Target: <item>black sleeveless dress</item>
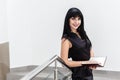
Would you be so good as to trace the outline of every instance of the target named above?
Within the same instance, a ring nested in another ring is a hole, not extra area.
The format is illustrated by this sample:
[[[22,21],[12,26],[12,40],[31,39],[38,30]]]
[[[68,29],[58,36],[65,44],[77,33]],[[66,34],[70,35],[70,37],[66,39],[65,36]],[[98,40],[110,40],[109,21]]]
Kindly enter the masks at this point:
[[[71,57],[73,61],[82,61],[89,60],[90,56],[90,49],[91,47],[90,42],[88,39],[87,41],[83,40],[76,35],[75,33],[71,33],[70,36],[64,35],[63,37],[69,40],[72,44],[72,46],[69,50],[68,56],[70,59]],[[93,80],[93,76],[92,71],[88,66],[82,66],[78,67],[71,67],[72,73],[72,80]],[[86,46],[87,43],[88,46]]]

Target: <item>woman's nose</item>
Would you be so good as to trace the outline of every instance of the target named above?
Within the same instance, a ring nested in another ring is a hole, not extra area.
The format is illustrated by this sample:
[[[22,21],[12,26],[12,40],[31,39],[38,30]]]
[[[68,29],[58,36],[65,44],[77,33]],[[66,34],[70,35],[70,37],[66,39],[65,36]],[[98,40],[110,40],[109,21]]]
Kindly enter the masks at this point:
[[[79,20],[78,20],[73,21],[77,24],[78,22],[79,24]]]

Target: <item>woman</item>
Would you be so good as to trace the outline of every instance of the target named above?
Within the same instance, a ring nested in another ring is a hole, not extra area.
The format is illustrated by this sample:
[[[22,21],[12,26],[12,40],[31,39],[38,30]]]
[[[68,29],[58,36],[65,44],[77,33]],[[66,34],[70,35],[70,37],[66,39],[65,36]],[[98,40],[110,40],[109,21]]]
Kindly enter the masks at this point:
[[[72,72],[72,80],[93,80],[92,68],[93,69],[97,68],[95,67],[97,66],[87,66],[82,64],[91,63],[96,63],[91,61],[87,61],[91,58],[90,57],[94,56],[92,49],[91,41],[89,39],[84,29],[84,21],[83,16],[81,12],[78,8],[73,8],[69,9],[67,13],[65,18],[64,27],[61,43],[61,57],[66,64],[71,68]],[[72,60],[67,59],[69,58],[72,58]]]

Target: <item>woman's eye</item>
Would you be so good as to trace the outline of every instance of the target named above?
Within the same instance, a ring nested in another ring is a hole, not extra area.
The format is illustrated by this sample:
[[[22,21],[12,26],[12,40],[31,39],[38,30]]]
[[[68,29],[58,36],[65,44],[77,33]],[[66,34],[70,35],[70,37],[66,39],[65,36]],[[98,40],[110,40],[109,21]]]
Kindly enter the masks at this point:
[[[78,18],[78,20],[81,20],[81,18]]]
[[[81,18],[79,17],[71,17],[72,21],[73,20],[77,19],[75,20],[81,20]]]
[[[73,17],[70,19],[74,20],[76,18]]]

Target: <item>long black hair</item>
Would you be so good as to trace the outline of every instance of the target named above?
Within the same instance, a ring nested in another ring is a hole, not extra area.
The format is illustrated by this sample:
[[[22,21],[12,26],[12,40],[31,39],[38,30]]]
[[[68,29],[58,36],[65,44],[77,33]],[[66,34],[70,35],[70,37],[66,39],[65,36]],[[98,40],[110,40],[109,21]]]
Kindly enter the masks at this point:
[[[82,39],[85,39],[86,43],[88,39],[90,41],[90,45],[91,47],[91,42],[88,37],[85,30],[84,29],[84,20],[82,12],[77,8],[70,8],[67,13],[65,19],[64,23],[64,27],[62,37],[62,39],[65,35],[70,36],[71,32],[70,26],[69,23],[69,19],[72,17],[79,17],[81,19],[81,23],[77,30],[77,31],[80,35]],[[86,44],[86,46],[87,46],[87,45]]]

